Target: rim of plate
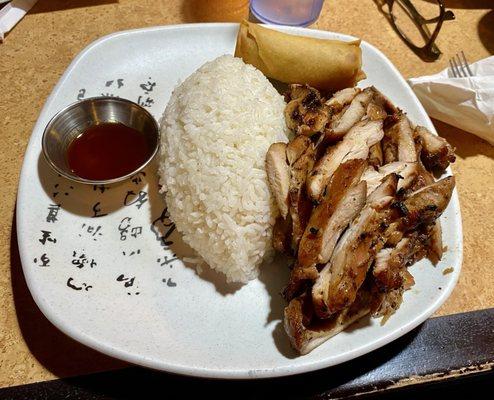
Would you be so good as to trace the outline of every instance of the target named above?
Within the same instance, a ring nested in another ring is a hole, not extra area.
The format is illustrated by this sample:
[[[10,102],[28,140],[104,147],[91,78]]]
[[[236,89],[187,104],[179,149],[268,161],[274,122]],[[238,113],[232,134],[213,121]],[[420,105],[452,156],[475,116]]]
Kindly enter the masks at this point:
[[[365,344],[340,355],[308,362],[293,366],[284,366],[267,369],[241,370],[196,367],[188,365],[181,365],[160,360],[152,359],[130,352],[115,348],[110,344],[102,342],[92,336],[74,329],[64,322],[63,318],[52,311],[49,304],[33,282],[33,275],[23,266],[28,264],[26,243],[18,236],[18,244],[23,273],[28,287],[36,304],[47,319],[58,329],[79,342],[104,354],[137,365],[167,372],[196,377],[222,379],[247,379],[270,378],[294,375],[318,370],[352,360],[379,348],[395,340],[418,326],[433,314],[448,298],[456,285],[460,274],[463,257],[463,242],[461,213],[457,191],[455,187],[449,206],[456,210],[459,232],[456,264],[449,283],[428,307],[417,316],[393,331],[370,344]],[[239,26],[239,23],[195,23],[187,24],[158,26],[120,31],[103,36],[87,45],[70,63],[46,100],[33,128],[33,132],[43,128],[39,117],[45,113],[72,71],[82,58],[95,47],[116,37],[155,31],[199,29],[214,29]],[[28,172],[27,155],[34,150],[33,142],[39,139],[31,134],[26,150],[19,181],[16,205],[16,211],[23,208],[20,194],[24,191],[24,186],[28,185],[27,178]],[[266,25],[272,28],[309,36],[316,32],[321,37],[327,34],[337,36],[345,40],[356,40],[353,36],[335,32],[317,30],[298,27],[275,25]],[[383,60],[399,77],[407,87],[407,94],[413,97],[424,115],[431,121],[420,102],[397,69],[381,51],[366,41],[362,40],[364,44],[379,54]],[[24,215],[20,212],[16,212],[16,229],[18,234],[25,224]],[[452,175],[451,168],[446,169]]]

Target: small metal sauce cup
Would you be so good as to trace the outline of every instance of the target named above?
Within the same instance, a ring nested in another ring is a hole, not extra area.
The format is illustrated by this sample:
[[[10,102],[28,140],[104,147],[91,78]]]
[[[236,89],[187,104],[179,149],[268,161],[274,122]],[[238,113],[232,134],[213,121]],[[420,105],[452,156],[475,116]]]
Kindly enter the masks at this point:
[[[147,166],[157,153],[159,146],[159,128],[157,122],[148,111],[134,102],[124,99],[109,97],[96,97],[87,99],[72,104],[59,111],[49,122],[44,131],[42,141],[42,150],[45,158],[50,166],[57,172],[68,179],[85,184],[111,184],[128,179]],[[90,127],[101,123],[120,123],[141,132],[145,136],[151,150],[149,157],[137,168],[126,175],[106,180],[95,180],[87,179],[77,176],[69,167],[67,157],[67,149],[71,142]]]

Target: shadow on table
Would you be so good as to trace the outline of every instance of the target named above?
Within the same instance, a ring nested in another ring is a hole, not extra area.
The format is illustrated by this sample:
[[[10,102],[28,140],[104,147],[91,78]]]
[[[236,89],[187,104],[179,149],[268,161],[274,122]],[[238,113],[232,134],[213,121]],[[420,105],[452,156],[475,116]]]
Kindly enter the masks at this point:
[[[51,0],[49,1],[38,1],[34,7],[30,11],[30,13],[35,14],[40,13],[44,13],[69,9],[79,8],[83,8],[102,5],[119,3],[119,0],[73,0],[69,1],[63,0]]]
[[[488,1],[484,0],[443,0],[446,8],[459,9],[487,9],[492,8],[492,4]],[[430,2],[434,2],[437,0],[426,0]]]
[[[481,19],[478,24],[478,31],[479,37],[483,45],[490,54],[494,54],[494,10],[492,10],[485,14]],[[492,5],[494,8],[494,3]]]
[[[456,148],[455,153],[457,156],[464,159],[481,154],[494,160],[494,146],[492,146],[487,142],[471,133],[462,130],[435,119],[432,120],[439,134],[447,140],[452,146]]]
[[[492,54],[494,54],[494,4],[492,1],[480,0],[443,0],[446,9],[465,9],[492,10],[486,13],[481,19],[478,24],[478,32],[480,40],[486,49]],[[437,1],[435,0],[424,0],[430,3]],[[381,0],[373,0],[376,1],[383,1]]]
[[[379,350],[335,367],[328,368],[318,371],[294,376],[256,380],[217,380],[186,377],[153,371],[135,367],[107,373],[96,374],[88,377],[67,379],[66,382],[79,388],[81,392],[102,395],[106,398],[115,399],[139,398],[142,394],[142,387],[151,388],[164,396],[179,391],[180,397],[187,398],[195,397],[199,394],[213,394],[216,399],[230,398],[243,399],[274,398],[278,397],[303,399],[308,398],[325,398],[322,393],[329,393],[328,398],[332,396],[340,397],[369,390],[368,386],[372,384],[375,390],[387,387],[393,381],[381,380],[384,376],[397,374],[403,367],[396,365],[385,365],[395,358],[400,357],[400,353],[415,339],[421,328],[420,327],[391,344]],[[136,382],[136,384],[122,384],[122,382]],[[389,370],[382,370],[382,366],[387,366]]]
[[[15,225],[16,213],[14,213],[10,245],[11,277],[14,302],[18,323],[24,340],[31,353],[44,367],[56,376],[65,377],[125,367],[128,364],[103,355],[73,340],[65,335],[50,323],[37,307],[28,289],[22,270],[18,247]]]

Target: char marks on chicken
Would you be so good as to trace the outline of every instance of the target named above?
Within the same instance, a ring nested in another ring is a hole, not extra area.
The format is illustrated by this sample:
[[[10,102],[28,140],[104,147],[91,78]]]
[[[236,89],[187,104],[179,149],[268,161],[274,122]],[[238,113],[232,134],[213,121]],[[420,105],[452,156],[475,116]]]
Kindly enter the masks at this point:
[[[323,156],[316,162],[312,171],[309,175],[307,182],[309,196],[315,201],[319,201],[332,176],[339,166],[349,160],[356,159],[367,159],[369,152],[369,148],[380,141],[384,134],[382,127],[382,121],[362,120],[353,126],[341,141],[335,145],[328,148]]]
[[[292,129],[295,133],[307,136],[311,136],[323,130],[327,123],[329,118],[329,109],[324,103],[319,91],[307,85],[291,84],[285,98],[288,102],[285,111],[285,118],[288,128]]]
[[[439,218],[449,203],[455,184],[453,176],[435,181],[432,170],[444,169],[455,160],[454,150],[444,138],[438,137],[423,127],[413,125],[405,113],[374,87],[342,89],[328,99],[310,85],[290,85],[286,97],[285,120],[295,136],[288,144],[278,143],[271,146],[266,156],[266,168],[270,187],[280,212],[273,229],[273,247],[292,258],[290,277],[283,294],[288,303],[284,313],[284,327],[292,345],[300,354],[306,354],[366,314],[386,320],[400,307],[405,292],[415,284],[408,267],[427,256],[436,265],[444,254]]]
[[[425,167],[429,170],[436,168],[444,170],[449,166],[449,164],[455,161],[454,148],[443,138],[430,132],[427,128],[420,126],[416,126],[415,131],[417,139],[422,147],[421,154],[421,159]]]

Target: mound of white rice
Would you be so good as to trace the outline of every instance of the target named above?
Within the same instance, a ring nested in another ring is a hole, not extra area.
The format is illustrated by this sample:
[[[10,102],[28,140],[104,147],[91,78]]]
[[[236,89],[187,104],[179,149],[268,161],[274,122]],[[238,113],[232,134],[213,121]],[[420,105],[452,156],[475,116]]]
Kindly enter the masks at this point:
[[[271,243],[272,225],[277,214],[276,206],[269,190],[264,165],[266,152],[272,142],[287,141],[283,111],[285,105],[283,99],[261,72],[237,58],[223,56],[205,64],[175,89],[167,106],[162,120],[161,133],[161,155],[159,172],[166,195],[166,200],[171,218],[187,244],[197,251],[209,266],[225,274],[228,282],[245,282],[258,276],[260,262],[272,252]]]

